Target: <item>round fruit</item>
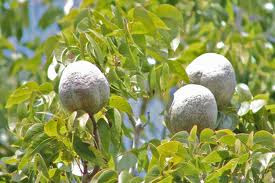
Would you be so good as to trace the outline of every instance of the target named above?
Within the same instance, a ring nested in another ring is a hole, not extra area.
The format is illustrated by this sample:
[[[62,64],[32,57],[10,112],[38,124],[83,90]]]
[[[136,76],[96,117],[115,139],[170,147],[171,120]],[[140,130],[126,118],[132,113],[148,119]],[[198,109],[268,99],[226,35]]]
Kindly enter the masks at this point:
[[[190,131],[194,125],[197,125],[199,131],[205,128],[214,128],[216,123],[218,111],[216,101],[214,96],[209,89],[203,86],[193,84],[189,84],[182,87],[175,92],[173,101],[168,113],[168,122],[167,126],[172,133],[175,133],[184,130]]]
[[[64,107],[70,111],[83,110],[91,114],[97,113],[107,103],[109,98],[110,92],[109,84],[103,73],[93,64],[89,62],[85,61],[78,61],[68,65],[64,70],[61,77],[59,85],[59,95],[62,103]]]
[[[187,66],[186,71],[190,79],[190,83],[202,85],[208,88],[214,95],[219,107],[227,106],[225,105],[229,104],[234,92],[236,84],[235,72],[230,62],[223,56],[219,54],[213,53],[205,53],[198,57]]]

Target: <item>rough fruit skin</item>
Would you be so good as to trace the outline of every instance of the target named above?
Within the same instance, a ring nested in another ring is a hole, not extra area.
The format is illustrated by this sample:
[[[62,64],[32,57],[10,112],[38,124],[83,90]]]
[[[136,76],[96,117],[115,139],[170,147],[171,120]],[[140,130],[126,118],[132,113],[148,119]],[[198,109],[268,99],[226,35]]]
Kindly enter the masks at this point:
[[[68,65],[64,70],[61,77],[59,85],[59,94],[61,102],[66,109],[70,111],[83,110],[91,114],[94,114],[101,110],[103,106],[107,103],[109,98],[110,92],[109,84],[103,73],[93,64],[89,62],[85,61],[78,61]]]
[[[230,62],[223,56],[219,54],[213,53],[205,53],[198,57],[187,66],[186,71],[190,79],[190,83],[202,85],[208,88],[214,95],[217,103],[220,108],[229,104],[234,92],[236,84],[235,72]]]
[[[173,101],[168,113],[168,122],[167,126],[172,133],[174,133],[185,130],[190,131],[194,125],[197,125],[199,131],[205,128],[214,128],[216,123],[218,111],[216,101],[214,96],[209,89],[203,86],[193,84],[189,84],[182,87],[175,92]]]

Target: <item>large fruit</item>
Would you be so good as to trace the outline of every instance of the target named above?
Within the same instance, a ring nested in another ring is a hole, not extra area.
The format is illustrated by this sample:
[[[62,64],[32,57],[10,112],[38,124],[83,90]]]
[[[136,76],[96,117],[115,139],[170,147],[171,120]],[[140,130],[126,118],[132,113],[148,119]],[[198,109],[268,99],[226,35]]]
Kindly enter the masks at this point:
[[[233,68],[231,64],[224,56],[214,53],[205,53],[198,57],[187,66],[186,71],[190,79],[190,83],[202,85],[208,88],[214,95],[218,105],[220,108],[229,104],[235,89],[236,83],[235,73]]]
[[[183,86],[174,93],[174,98],[169,110],[168,115],[168,121],[167,126],[172,133],[175,133],[179,131],[185,130],[190,131],[193,126],[197,125],[199,131],[205,128],[214,128],[216,123],[218,110],[217,111],[217,106],[215,98],[211,91],[205,87],[200,85],[191,84]]]
[[[108,101],[110,93],[110,90],[108,82],[103,73],[93,64],[89,62],[85,61],[78,61],[68,65],[64,70],[61,77],[59,85],[59,95],[62,103],[64,107],[70,111],[83,110],[91,114],[97,113]]]

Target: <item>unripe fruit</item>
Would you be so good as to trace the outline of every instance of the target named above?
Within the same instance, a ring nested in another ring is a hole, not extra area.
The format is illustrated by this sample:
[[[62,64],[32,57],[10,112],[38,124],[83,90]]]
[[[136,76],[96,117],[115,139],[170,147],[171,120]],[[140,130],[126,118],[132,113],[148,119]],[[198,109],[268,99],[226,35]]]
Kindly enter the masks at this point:
[[[168,113],[168,122],[167,126],[172,133],[175,133],[184,130],[190,131],[194,125],[197,125],[199,131],[205,128],[214,128],[216,123],[218,111],[217,106],[214,95],[212,94],[210,90],[203,86],[193,84],[189,84],[182,87],[175,92],[173,101]]]
[[[236,84],[235,72],[230,62],[223,56],[219,54],[213,53],[205,53],[198,57],[187,66],[186,71],[190,79],[190,83],[202,85],[208,88],[214,95],[217,103],[220,108],[229,104],[234,92]]]
[[[85,61],[78,61],[68,65],[64,70],[61,77],[59,85],[59,95],[62,103],[64,107],[70,111],[82,110],[87,112],[91,114],[97,113],[107,103],[109,98],[110,92],[109,84],[103,73],[93,64],[89,62]]]

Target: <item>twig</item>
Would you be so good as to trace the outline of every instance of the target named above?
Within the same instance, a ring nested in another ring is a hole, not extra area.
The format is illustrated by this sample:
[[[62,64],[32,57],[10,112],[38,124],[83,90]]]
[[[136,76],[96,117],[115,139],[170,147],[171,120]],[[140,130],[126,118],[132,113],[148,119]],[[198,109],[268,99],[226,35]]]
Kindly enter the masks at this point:
[[[86,183],[90,182],[90,181],[99,170],[100,172],[100,167],[97,165],[95,165],[93,170],[90,174],[88,171],[88,163],[87,161],[83,161],[83,165],[84,169],[83,172],[82,183]],[[100,149],[99,142],[98,132],[97,125],[96,121],[93,115],[94,114],[89,114],[89,116],[92,122],[93,126],[93,130],[92,134],[95,141],[95,147],[96,149]]]

